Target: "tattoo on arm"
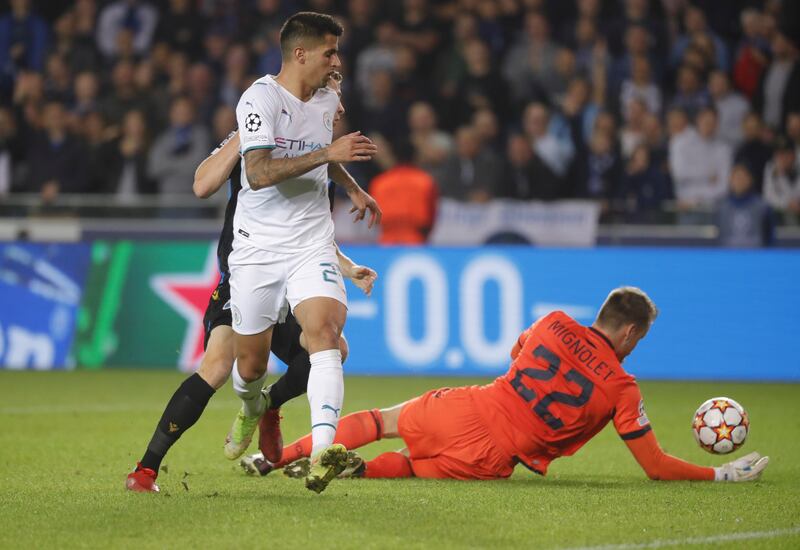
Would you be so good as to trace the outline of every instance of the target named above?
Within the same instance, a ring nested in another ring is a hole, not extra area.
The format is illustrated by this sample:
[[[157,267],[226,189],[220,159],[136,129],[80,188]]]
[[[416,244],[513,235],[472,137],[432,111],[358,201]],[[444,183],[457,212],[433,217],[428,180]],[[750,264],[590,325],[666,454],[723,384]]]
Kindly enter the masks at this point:
[[[272,159],[270,149],[255,149],[245,153],[244,157],[247,180],[251,188],[255,190],[273,186],[285,180],[299,176],[326,163],[327,159],[327,149],[321,149],[307,154],[292,158]]]

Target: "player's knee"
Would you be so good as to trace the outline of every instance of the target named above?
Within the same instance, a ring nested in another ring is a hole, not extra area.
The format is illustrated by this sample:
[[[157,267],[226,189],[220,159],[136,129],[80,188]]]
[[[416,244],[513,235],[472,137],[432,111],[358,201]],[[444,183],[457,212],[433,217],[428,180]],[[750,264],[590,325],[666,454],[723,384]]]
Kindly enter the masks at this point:
[[[264,352],[242,348],[238,350],[236,359],[239,375],[245,380],[254,380],[261,377],[266,370],[267,366],[267,358]]]
[[[332,320],[327,321],[322,321],[306,330],[302,331],[306,334],[306,338],[308,345],[308,351],[313,354],[313,350],[340,349],[340,338],[341,328],[339,324]]]

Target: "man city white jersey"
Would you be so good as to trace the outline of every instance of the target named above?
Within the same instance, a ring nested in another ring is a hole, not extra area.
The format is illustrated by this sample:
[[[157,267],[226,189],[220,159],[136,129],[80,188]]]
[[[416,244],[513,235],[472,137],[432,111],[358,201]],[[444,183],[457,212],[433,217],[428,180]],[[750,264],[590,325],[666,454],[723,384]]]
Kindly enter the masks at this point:
[[[328,177],[327,164],[296,177],[260,190],[251,189],[246,176],[246,160],[242,160],[241,185],[234,221],[234,242],[244,242],[264,250],[287,253],[331,243],[334,237],[334,229],[330,211],[327,189]],[[240,152],[243,158],[248,151],[263,148],[272,150],[272,158],[292,158],[318,150],[331,143],[334,117],[340,99],[332,89],[321,88],[306,102],[301,101],[276,82],[270,74],[258,80],[244,92],[237,106],[236,112],[240,136]]]

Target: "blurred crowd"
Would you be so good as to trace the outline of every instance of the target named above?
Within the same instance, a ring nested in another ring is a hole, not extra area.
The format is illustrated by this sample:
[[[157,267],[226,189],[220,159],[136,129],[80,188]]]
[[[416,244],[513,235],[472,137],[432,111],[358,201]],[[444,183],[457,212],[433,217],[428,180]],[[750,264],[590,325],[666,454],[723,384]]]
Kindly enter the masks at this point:
[[[61,1],[7,0],[0,14],[0,194],[27,192],[51,201],[61,193],[106,193],[123,202],[143,194],[189,195],[195,166],[236,126],[234,110],[239,97],[255,78],[280,71],[279,27],[288,15],[306,9],[337,15],[346,28],[341,42],[346,115],[336,132],[362,130],[377,141],[382,151],[371,164],[350,166],[363,186],[400,166],[430,175],[439,196],[467,201],[584,198],[600,200],[606,214],[646,221],[670,204],[689,219],[696,210],[733,211],[730,223],[765,221],[771,213],[800,214],[800,31],[800,2],[771,0],[82,0]]]

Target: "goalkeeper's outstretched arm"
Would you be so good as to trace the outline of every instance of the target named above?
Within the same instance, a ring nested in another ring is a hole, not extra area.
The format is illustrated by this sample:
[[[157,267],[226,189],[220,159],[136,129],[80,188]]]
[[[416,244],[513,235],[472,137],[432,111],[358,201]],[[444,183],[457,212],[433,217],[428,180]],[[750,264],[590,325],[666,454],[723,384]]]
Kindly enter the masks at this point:
[[[762,457],[757,453],[751,453],[741,458],[718,467],[703,467],[685,461],[664,452],[659,445],[651,429],[644,436],[624,441],[639,464],[644,470],[650,479],[657,480],[749,481],[758,479],[769,462],[769,457]]]

